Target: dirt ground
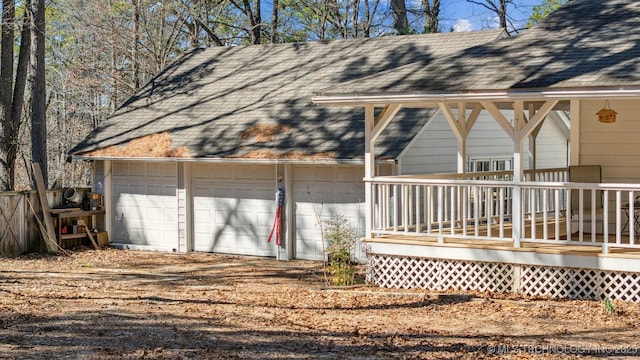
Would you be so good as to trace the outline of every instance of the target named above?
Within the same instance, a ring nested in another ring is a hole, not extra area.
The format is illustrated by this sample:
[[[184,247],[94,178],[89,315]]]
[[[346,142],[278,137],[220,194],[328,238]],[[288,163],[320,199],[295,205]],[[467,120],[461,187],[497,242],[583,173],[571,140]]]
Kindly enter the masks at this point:
[[[225,256],[199,253],[181,254],[104,249],[73,251],[70,256],[28,255],[17,258],[0,258],[0,358],[37,359],[184,359],[281,359],[471,359],[640,358],[640,305],[613,301],[614,312],[607,312],[602,301],[554,301],[482,294],[458,293],[437,294],[423,291],[382,289],[366,286],[343,288],[325,287],[321,263],[305,261],[279,262],[271,259]]]

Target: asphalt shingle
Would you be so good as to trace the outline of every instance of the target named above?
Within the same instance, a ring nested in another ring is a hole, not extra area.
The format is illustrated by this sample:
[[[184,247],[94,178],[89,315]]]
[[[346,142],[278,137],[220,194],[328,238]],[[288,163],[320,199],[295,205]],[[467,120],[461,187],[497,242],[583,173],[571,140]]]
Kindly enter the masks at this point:
[[[355,94],[363,95],[443,92],[476,92],[502,90],[619,87],[624,86],[640,86],[640,0],[572,0],[551,14],[547,19],[520,35],[474,46],[427,61],[420,61],[363,79],[324,89],[316,94],[325,96]]]
[[[180,57],[155,77],[70,152],[79,155],[110,146],[127,144],[130,140],[167,131],[171,136],[175,147],[187,147],[191,156],[198,158],[235,158],[249,157],[257,151],[272,153],[276,157],[298,154],[330,153],[334,159],[362,159],[364,151],[363,109],[318,107],[310,100],[314,93],[322,89],[408,64],[429,62],[438,57],[496,39],[504,34],[499,30],[468,33],[451,33],[307,43],[222,47],[194,50]],[[394,121],[381,137],[376,151],[381,158],[395,158],[429,117],[433,110],[415,110],[407,109],[398,114],[400,121]],[[255,136],[242,136],[251,128],[267,125],[286,129],[273,138],[256,140]]]

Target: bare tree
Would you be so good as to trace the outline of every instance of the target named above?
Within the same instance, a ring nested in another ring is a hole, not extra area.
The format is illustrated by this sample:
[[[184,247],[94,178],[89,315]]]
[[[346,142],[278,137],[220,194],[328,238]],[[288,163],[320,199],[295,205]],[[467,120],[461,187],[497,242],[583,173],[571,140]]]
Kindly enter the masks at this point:
[[[440,0],[422,0],[422,4],[424,15],[425,24],[424,27],[424,33],[436,33],[440,32],[439,29]]]
[[[33,0],[30,5],[30,11],[32,15],[32,58],[31,56],[32,68],[30,73],[31,93],[31,139],[32,161],[40,164],[41,169],[45,185],[48,185],[47,136],[46,111],[45,47],[45,0]]]
[[[407,16],[406,4],[405,0],[391,0],[391,5],[393,21],[393,26],[398,34],[407,34],[411,32]]]
[[[467,0],[467,2],[479,5],[487,9],[491,12],[496,15],[499,23],[499,27],[505,29],[509,33],[518,31],[517,25],[516,27],[513,21],[510,17],[508,11],[508,7],[517,3],[513,0]]]
[[[278,38],[277,35],[278,22],[279,8],[279,1],[277,0],[273,0],[272,20],[271,29],[270,42],[272,43],[276,43]]]
[[[247,31],[250,35],[250,44],[257,44],[261,43],[262,20],[261,17],[261,0],[255,0],[252,7],[251,0],[243,0],[239,3],[238,1],[234,0],[230,0],[233,5],[245,15],[248,23]]]
[[[16,163],[20,149],[19,137],[22,120],[22,113],[27,77],[30,49],[30,13],[25,11],[20,39],[20,47],[14,81],[14,57],[15,27],[16,23],[15,14],[15,0],[2,0],[2,31],[0,48],[0,84],[0,116],[3,132],[1,148],[5,156],[0,161],[6,173],[6,178],[3,182],[3,188],[7,190],[16,190]],[[26,1],[26,7],[30,6],[30,1]]]

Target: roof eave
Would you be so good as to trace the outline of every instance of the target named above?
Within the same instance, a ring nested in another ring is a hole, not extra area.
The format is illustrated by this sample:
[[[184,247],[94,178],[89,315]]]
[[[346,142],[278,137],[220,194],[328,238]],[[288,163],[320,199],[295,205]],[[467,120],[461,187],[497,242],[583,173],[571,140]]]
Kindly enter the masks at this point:
[[[493,101],[536,100],[605,99],[622,98],[640,98],[640,86],[622,88],[574,89],[556,89],[550,88],[540,89],[507,90],[485,91],[453,92],[407,93],[351,94],[334,94],[313,96],[312,100],[315,104],[325,106],[355,106],[400,103],[406,106],[417,105],[423,105],[427,103],[433,103],[467,101]]]
[[[364,165],[364,159],[260,159],[238,158],[187,158],[165,157],[116,157],[100,156],[100,157],[81,155],[71,155],[72,160],[103,161],[135,161],[158,162],[187,162],[210,163],[218,163],[222,164],[226,163],[261,164],[315,164],[338,165]],[[377,163],[394,163],[395,159],[377,159]]]

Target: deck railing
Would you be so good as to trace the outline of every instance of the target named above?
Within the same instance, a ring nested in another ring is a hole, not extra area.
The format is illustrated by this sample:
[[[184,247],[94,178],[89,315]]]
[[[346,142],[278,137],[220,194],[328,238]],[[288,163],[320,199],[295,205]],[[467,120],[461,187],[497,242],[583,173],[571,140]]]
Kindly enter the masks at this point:
[[[635,203],[636,196],[640,196],[640,185],[628,184],[592,184],[563,182],[541,182],[529,181],[518,183],[507,181],[509,174],[495,174],[488,175],[500,180],[475,180],[475,174],[464,180],[454,180],[442,178],[428,178],[424,176],[380,177],[368,182],[372,189],[372,233],[376,235],[396,235],[412,237],[431,236],[443,241],[449,238],[487,240],[511,242],[518,247],[524,242],[533,242],[601,246],[606,253],[609,247],[627,247],[640,248],[638,233],[640,229],[640,203]],[[532,177],[537,179],[554,178],[566,179],[566,174],[555,170],[532,173]]]

